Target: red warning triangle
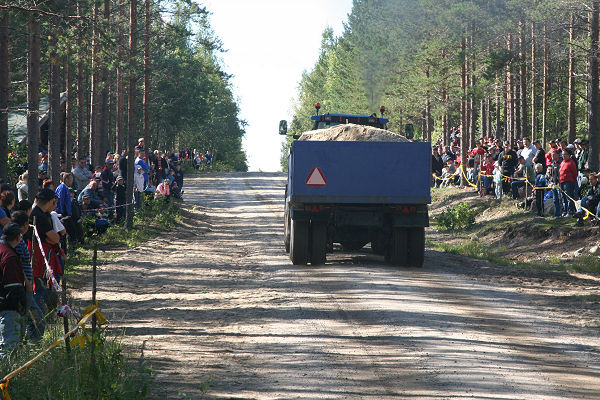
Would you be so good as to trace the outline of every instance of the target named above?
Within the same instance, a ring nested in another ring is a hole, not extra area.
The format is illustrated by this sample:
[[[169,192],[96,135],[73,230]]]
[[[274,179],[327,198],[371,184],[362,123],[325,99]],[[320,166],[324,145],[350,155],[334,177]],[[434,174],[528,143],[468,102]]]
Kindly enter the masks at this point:
[[[309,186],[325,186],[327,182],[327,181],[322,171],[319,167],[315,167],[310,173],[306,179],[306,184]]]

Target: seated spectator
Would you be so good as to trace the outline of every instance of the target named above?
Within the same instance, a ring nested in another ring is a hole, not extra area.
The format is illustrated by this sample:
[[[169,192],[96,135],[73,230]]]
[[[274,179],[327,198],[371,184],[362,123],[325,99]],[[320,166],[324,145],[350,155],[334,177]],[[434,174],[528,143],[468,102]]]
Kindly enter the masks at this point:
[[[455,184],[458,180],[457,167],[453,158],[448,158],[446,163],[446,167],[444,168],[442,173],[443,185],[445,187],[451,184]]]
[[[519,189],[526,186],[526,184],[532,185],[535,181],[535,173],[532,164],[526,160],[524,156],[520,155],[518,158],[519,166],[514,174],[517,175],[522,174],[524,179],[514,179],[511,183],[511,187],[512,191],[513,199],[519,199]]]
[[[88,185],[81,191],[78,197],[78,201],[81,205],[85,196],[89,199],[89,207],[93,209],[99,208],[101,204],[101,201],[98,195],[98,181],[94,179],[90,181]]]
[[[170,179],[166,177],[158,186],[155,192],[155,199],[160,198],[158,197],[163,197],[167,200],[171,199],[170,198],[171,193],[170,188]]]
[[[583,226],[583,219],[586,214],[586,212],[582,209],[585,208],[596,215],[596,216],[600,216],[600,183],[599,179],[600,173],[592,173],[589,175],[590,185],[586,196],[581,199],[581,203],[576,212],[575,215],[577,218],[576,226]],[[595,221],[599,221],[596,219],[592,220]],[[597,225],[597,222],[593,223]]]

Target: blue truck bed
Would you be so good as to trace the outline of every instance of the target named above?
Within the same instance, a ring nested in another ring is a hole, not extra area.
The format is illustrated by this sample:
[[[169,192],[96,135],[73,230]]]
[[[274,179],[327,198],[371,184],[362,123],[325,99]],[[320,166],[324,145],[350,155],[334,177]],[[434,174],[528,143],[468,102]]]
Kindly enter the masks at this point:
[[[379,204],[431,204],[430,190],[431,168],[431,148],[429,143],[417,142],[349,142],[327,141],[296,141],[291,145],[288,176],[288,201],[293,204],[304,203]]]

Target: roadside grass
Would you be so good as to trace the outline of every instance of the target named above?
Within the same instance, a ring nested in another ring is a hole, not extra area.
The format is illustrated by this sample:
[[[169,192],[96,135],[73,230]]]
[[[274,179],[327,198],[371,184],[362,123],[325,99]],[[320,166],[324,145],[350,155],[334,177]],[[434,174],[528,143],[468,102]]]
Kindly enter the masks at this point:
[[[95,368],[90,367],[90,342],[86,341],[83,350],[78,346],[71,349],[71,353],[67,354],[63,344],[56,347],[29,368],[11,380],[8,389],[13,399],[30,398],[59,399],[138,399],[146,397],[153,378],[152,371],[143,364],[129,362],[122,343],[124,333],[99,329],[96,335]],[[181,203],[173,201],[167,202],[161,200],[146,202],[144,206],[134,217],[134,228],[129,231],[122,225],[113,225],[102,235],[95,235],[78,248],[72,248],[65,269],[65,279],[76,286],[88,280],[89,270],[92,264],[94,244],[99,248],[98,257],[98,265],[113,258],[117,255],[109,250],[133,247],[171,229],[182,221]],[[58,320],[54,315],[56,311],[52,311],[47,315],[48,323],[47,328],[41,341],[27,343],[0,364],[0,378],[24,364],[45,349],[63,335],[62,319]]]
[[[59,345],[38,361],[10,380],[7,389],[12,399],[63,399],[67,400],[94,399],[138,399],[146,397],[153,379],[153,373],[142,363],[128,363],[120,336],[107,336],[100,328],[95,335],[95,362],[92,367],[90,360],[91,350],[91,343],[87,341],[82,349],[79,345],[71,348],[70,354],[66,352],[64,344]],[[37,343],[28,343],[0,362],[0,375],[3,376],[23,365],[63,335],[62,324],[49,325],[42,340]]]
[[[592,255],[582,255],[578,257],[563,258],[556,254],[548,254],[545,259],[525,260],[510,259],[511,250],[502,245],[498,245],[498,240],[489,240],[495,238],[502,237],[504,241],[515,240],[531,240],[540,242],[553,237],[557,230],[564,235],[571,233],[575,230],[573,219],[567,218],[555,219],[551,217],[541,218],[516,207],[513,200],[505,197],[500,201],[493,199],[475,199],[471,196],[468,210],[478,218],[474,223],[454,225],[450,230],[439,221],[443,213],[431,218],[431,224],[440,232],[448,232],[445,237],[450,239],[451,243],[434,241],[428,238],[427,243],[430,248],[439,251],[488,261],[498,265],[515,268],[600,273],[600,258]],[[445,206],[447,210],[458,209],[457,205],[465,198],[459,196],[463,189],[454,188],[432,190],[432,198],[437,204],[437,208]],[[516,255],[513,249],[512,255]]]

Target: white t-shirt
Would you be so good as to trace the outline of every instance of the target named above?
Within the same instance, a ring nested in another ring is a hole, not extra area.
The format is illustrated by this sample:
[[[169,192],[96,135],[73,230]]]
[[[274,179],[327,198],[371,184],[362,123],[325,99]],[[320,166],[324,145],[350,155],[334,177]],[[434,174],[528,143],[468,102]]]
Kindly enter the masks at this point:
[[[57,232],[60,232],[66,229],[60,220],[59,214],[55,211],[50,212],[53,224],[53,230]]]

